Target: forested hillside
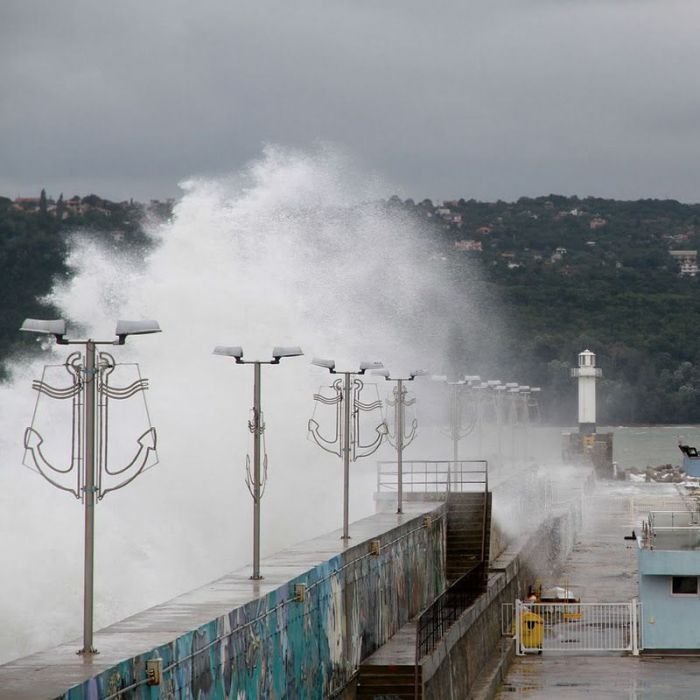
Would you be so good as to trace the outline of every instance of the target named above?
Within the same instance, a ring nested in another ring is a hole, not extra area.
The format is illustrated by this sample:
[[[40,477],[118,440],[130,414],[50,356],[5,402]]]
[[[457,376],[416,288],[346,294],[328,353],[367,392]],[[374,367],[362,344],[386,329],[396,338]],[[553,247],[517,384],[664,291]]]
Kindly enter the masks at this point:
[[[604,423],[700,423],[700,337],[694,328],[700,311],[700,279],[694,257],[700,245],[700,205],[686,205],[674,201],[646,200],[631,202],[552,195],[513,203],[466,200],[438,203],[390,198],[385,206],[421,219],[449,275],[458,282],[478,275],[482,298],[493,300],[495,312],[510,331],[500,341],[501,379],[541,386],[545,417],[555,422],[571,423],[576,417],[576,394],[569,374],[579,352],[587,347],[594,351],[605,374],[599,389],[599,422]],[[110,202],[95,196],[51,200],[42,192],[41,197],[17,200],[0,197],[0,287],[3,303],[0,315],[0,360],[5,361],[16,348],[31,345],[17,330],[26,316],[50,317],[55,312],[38,300],[51,289],[53,279],[69,274],[64,261],[72,237],[78,234],[96,236],[115,248],[141,250],[150,245],[141,228],[146,217],[168,218],[173,202]],[[452,369],[472,374],[480,372],[484,354],[469,327],[455,327],[448,353],[454,358]]]
[[[48,318],[56,312],[40,299],[50,292],[54,280],[70,275],[65,263],[71,238],[79,234],[98,238],[107,244],[122,249],[140,250],[149,244],[141,226],[145,217],[150,215],[165,216],[169,214],[169,203],[155,202],[148,206],[133,202],[113,203],[93,195],[83,198],[75,197],[64,201],[62,195],[57,201],[47,198],[43,190],[39,197],[13,200],[0,196],[0,297],[2,304],[0,311],[0,377],[6,377],[6,359],[18,348],[36,347],[34,340],[26,334],[17,333],[24,317]]]
[[[501,301],[500,310],[510,328],[508,357],[513,379],[543,387],[545,408],[550,420],[567,422],[576,417],[576,396],[569,373],[581,349],[591,348],[605,374],[599,388],[599,421],[607,424],[700,422],[700,336],[696,328],[700,310],[700,281],[692,256],[700,247],[700,205],[688,205],[669,200],[621,201],[552,196],[533,199],[523,198],[514,203],[488,203],[461,200],[434,205],[428,200],[418,203],[390,199],[390,205],[414,212],[434,226],[446,256],[454,267],[476,266]]]

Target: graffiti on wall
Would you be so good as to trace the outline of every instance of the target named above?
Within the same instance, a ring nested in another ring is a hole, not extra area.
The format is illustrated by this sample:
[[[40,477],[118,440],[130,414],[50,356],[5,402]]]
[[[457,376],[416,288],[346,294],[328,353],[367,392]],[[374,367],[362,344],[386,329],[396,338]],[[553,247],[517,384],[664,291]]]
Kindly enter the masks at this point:
[[[381,535],[379,553],[372,553],[369,543],[361,543],[311,569],[281,587],[183,635],[172,642],[125,661],[65,693],[61,700],[149,700],[160,698],[176,700],[239,700],[259,698],[323,698],[344,687],[362,660],[384,643],[404,624],[434,599],[445,587],[444,569],[445,543],[444,517],[434,518],[430,528],[419,517]],[[147,685],[146,660],[158,657],[162,660],[162,683],[158,686]]]

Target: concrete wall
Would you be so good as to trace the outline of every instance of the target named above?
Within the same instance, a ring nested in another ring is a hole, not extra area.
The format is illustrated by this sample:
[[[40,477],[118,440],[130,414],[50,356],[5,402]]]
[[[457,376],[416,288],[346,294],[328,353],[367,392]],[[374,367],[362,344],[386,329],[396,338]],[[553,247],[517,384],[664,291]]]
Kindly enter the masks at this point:
[[[479,598],[475,604],[469,608],[449,630],[435,650],[422,660],[423,698],[463,700],[467,698],[501,639],[501,608],[504,603],[512,603],[521,594],[523,573],[520,569],[520,562],[517,557],[510,564],[507,572],[490,577],[487,592]]]
[[[683,576],[700,576],[700,550],[688,548],[684,550],[679,549],[669,550],[658,548],[653,549],[640,548],[638,554],[639,571],[640,575]],[[662,532],[653,543],[658,547],[656,543],[662,541]],[[680,539],[682,535],[675,535]]]
[[[672,595],[672,575],[643,575],[640,570],[640,599],[642,604],[641,621],[643,645],[645,650],[664,649],[683,650],[700,649],[700,628],[697,623],[700,615],[700,595]],[[700,573],[697,564],[692,574]],[[684,572],[676,575],[690,575]]]
[[[679,527],[659,530],[654,541],[654,549],[640,547],[638,551],[640,601],[642,605],[641,621],[643,646],[647,650],[660,649],[700,649],[700,629],[696,622],[700,613],[700,595],[673,595],[672,590],[672,576],[700,576],[700,553],[697,549],[698,531],[696,527],[680,527],[693,521],[693,513],[666,514],[669,524],[675,520]],[[677,549],[663,549],[664,543],[676,545]],[[663,521],[665,514],[659,513],[656,520]]]
[[[577,462],[588,463],[594,466],[598,475],[609,478],[613,476],[613,433],[599,433],[587,434],[579,432],[575,433],[562,433],[562,455],[565,462]]]
[[[373,652],[444,589],[445,506],[436,505],[431,527],[423,527],[423,516],[417,517],[377,537],[382,545],[379,555],[371,555],[368,542],[361,542],[274,591],[142,655],[127,660],[62,695],[63,700],[103,700],[136,683],[135,689],[119,694],[120,700],[164,698],[206,700],[255,698],[326,698],[345,687],[363,658]],[[158,656],[163,660],[163,683],[152,688],[144,684],[146,659]],[[294,584],[306,584],[306,598],[303,603],[294,601]]]
[[[502,639],[502,604],[513,604],[516,598],[524,598],[528,586],[534,583],[537,577],[554,573],[572,551],[582,522],[582,499],[574,499],[567,510],[549,517],[532,536],[513,543],[510,550],[506,550],[500,559],[490,562],[492,567],[487,591],[475,604],[465,611],[456,623],[452,626],[434,652],[422,659],[423,698],[439,700],[464,700],[471,697],[489,661],[498,650]]]

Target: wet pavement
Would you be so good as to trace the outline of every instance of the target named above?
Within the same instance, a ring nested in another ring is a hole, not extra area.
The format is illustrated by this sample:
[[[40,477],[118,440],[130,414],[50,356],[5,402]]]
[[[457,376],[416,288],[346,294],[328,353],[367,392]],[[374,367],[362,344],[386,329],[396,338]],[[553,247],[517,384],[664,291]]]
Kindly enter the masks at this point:
[[[549,700],[585,698],[589,700],[684,700],[700,698],[700,658],[664,658],[648,657],[553,654],[549,655],[520,657],[514,662],[506,682],[497,696],[498,700],[507,700],[514,697],[530,700],[545,699]]]
[[[497,696],[498,700],[507,700],[515,695],[528,700],[591,698],[602,700],[633,699],[655,700],[700,698],[700,657],[683,656],[665,657],[594,653],[546,652],[541,655],[516,657]],[[622,539],[634,529],[638,535],[649,510],[686,510],[686,499],[675,485],[653,483],[599,482],[586,510],[583,530],[577,544],[558,577],[541,581],[544,587],[555,585],[571,587],[584,603],[625,602],[637,596],[638,588],[636,543]]]

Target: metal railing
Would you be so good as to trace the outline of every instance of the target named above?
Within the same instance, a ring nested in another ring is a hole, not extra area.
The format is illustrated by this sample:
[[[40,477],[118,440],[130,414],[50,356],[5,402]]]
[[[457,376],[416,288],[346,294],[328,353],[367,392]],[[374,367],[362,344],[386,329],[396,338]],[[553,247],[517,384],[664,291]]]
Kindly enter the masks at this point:
[[[481,526],[481,561],[475,564],[431,603],[419,616],[416,625],[414,694],[418,698],[420,658],[433,651],[443,636],[465,610],[471,606],[484,589],[487,563],[485,559],[488,501],[488,462],[484,460],[434,461],[403,461],[403,491],[418,493],[443,493],[446,500],[451,493],[484,493],[483,516]],[[398,474],[396,462],[380,461],[377,466],[377,492],[397,491]]]
[[[669,550],[686,549],[697,549],[700,545],[700,517],[697,512],[683,511],[650,511],[647,520],[642,522],[642,535],[638,546],[649,549],[665,549]]]
[[[438,493],[488,491],[488,464],[486,460],[465,460],[461,461],[437,460],[403,460],[402,479],[404,492],[423,493]],[[377,493],[398,491],[398,463],[393,461],[378,461],[377,466]]]
[[[696,527],[700,527],[700,517],[697,512],[681,511],[677,510],[673,511],[650,511],[647,519],[652,530],[663,528]]]
[[[416,632],[416,666],[423,656],[432,652],[445,633],[460,616],[478,597],[482,591],[484,580],[484,563],[478,563],[450,586],[425,609],[418,618]]]

